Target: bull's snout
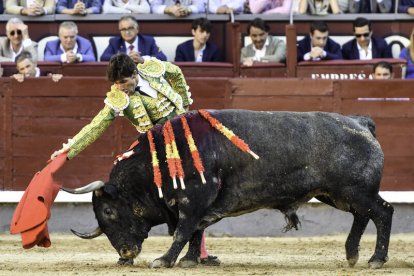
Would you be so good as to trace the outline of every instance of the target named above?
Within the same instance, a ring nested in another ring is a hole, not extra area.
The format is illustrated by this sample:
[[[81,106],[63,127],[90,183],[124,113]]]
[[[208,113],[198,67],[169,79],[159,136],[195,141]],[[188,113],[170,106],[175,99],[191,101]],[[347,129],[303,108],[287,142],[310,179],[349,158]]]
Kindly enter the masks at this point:
[[[132,259],[138,256],[141,250],[137,245],[135,245],[131,248],[126,247],[128,246],[122,246],[120,250],[119,251],[120,256],[125,259]]]

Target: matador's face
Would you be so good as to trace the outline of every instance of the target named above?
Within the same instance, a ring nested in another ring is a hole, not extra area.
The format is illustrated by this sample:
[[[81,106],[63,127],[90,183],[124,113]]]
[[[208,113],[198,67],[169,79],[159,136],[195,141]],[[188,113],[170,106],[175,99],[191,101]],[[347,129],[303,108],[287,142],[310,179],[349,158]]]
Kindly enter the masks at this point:
[[[115,85],[116,85],[118,89],[128,94],[133,94],[137,85],[138,85],[138,75],[136,72],[130,77],[125,77],[119,80],[115,81]]]

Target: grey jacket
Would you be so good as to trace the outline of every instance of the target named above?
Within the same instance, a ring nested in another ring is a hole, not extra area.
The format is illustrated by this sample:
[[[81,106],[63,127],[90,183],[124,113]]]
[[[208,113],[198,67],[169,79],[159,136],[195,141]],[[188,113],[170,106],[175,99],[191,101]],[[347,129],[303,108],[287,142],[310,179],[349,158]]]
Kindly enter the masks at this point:
[[[362,1],[370,1],[371,13],[388,13],[391,11],[392,5],[392,0],[384,0],[380,3],[377,3],[377,0],[363,0],[357,1],[353,0],[349,0],[349,13],[359,13]]]
[[[268,36],[269,42],[269,44],[266,50],[265,56],[260,60],[262,61],[273,62],[284,62],[286,58],[286,43],[281,40],[277,38],[272,36]],[[255,52],[253,44],[252,43],[242,48],[241,53],[241,63],[246,58],[255,56]]]
[[[8,61],[15,62],[12,58],[13,55],[11,50],[10,49],[10,40],[6,37],[2,37],[4,38],[0,38],[0,61],[4,61],[3,62]],[[33,41],[29,47],[22,49],[25,51],[27,51],[31,53],[34,61],[37,61],[37,43]]]

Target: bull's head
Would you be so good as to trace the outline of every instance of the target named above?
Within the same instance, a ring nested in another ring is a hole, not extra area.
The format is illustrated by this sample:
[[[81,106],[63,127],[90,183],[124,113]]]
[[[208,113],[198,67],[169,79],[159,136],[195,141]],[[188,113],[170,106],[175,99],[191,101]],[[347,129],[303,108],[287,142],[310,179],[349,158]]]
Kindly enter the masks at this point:
[[[123,259],[133,259],[140,253],[143,241],[148,237],[148,233],[152,226],[165,222],[160,212],[154,204],[149,194],[138,193],[130,190],[127,191],[119,189],[113,184],[100,181],[96,181],[79,189],[62,189],[68,192],[77,194],[84,193],[93,192],[92,202],[96,218],[99,226],[96,230],[89,233],[82,233],[72,230],[74,234],[82,238],[90,239],[98,236],[103,233],[105,233],[113,246]]]

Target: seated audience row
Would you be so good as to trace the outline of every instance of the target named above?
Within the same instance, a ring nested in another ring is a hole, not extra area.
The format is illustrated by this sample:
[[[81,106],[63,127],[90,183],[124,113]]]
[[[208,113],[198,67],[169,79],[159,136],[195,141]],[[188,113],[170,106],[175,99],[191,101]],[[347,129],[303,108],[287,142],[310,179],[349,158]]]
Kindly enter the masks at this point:
[[[177,17],[185,17],[192,14],[206,13],[206,7],[208,13],[217,14],[226,14],[231,13],[238,14],[242,13],[265,14],[271,13],[278,14],[289,14],[291,7],[294,13],[304,14],[319,15],[346,13],[394,13],[393,7],[397,0],[56,0],[31,1],[23,0],[4,0],[0,0],[0,13],[5,13],[10,14],[32,16],[39,16],[56,13],[59,14],[82,15],[93,14],[128,13],[145,14],[143,13],[166,14]],[[398,12],[414,15],[414,0],[398,0]]]
[[[310,27],[310,31],[297,45],[297,61],[312,61],[341,59],[354,60],[366,60],[382,58],[393,58],[390,47],[383,38],[374,37],[370,21],[362,17],[357,17],[353,23],[353,30],[355,38],[341,46],[329,37],[329,30],[327,24],[322,21],[313,21]],[[120,35],[112,38],[100,58],[101,61],[107,61],[115,54],[121,52],[128,54],[136,63],[142,63],[147,57],[155,57],[161,60],[167,60],[166,56],[157,45],[153,37],[139,34],[139,25],[133,16],[128,15],[120,18],[118,24]],[[65,21],[59,25],[59,39],[47,42],[44,52],[44,60],[68,63],[96,61],[92,45],[90,41],[78,35],[78,30],[76,24],[70,21]],[[286,45],[284,41],[269,35],[270,27],[260,18],[256,18],[248,24],[247,31],[252,42],[241,49],[241,63],[246,66],[251,66],[255,63],[262,62],[284,62],[286,58]],[[209,62],[222,61],[222,57],[217,46],[208,41],[210,36],[211,24],[206,18],[198,18],[192,22],[193,39],[187,41],[177,46],[175,61]],[[30,52],[34,60],[37,61],[37,43],[30,39],[27,26],[18,18],[11,18],[6,25],[7,38],[0,39],[0,61],[14,61],[17,55],[24,51]],[[414,32],[413,28],[409,46],[400,53],[400,57],[407,60],[407,78],[414,77],[414,67],[413,62],[414,52],[413,48]]]

